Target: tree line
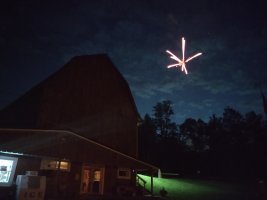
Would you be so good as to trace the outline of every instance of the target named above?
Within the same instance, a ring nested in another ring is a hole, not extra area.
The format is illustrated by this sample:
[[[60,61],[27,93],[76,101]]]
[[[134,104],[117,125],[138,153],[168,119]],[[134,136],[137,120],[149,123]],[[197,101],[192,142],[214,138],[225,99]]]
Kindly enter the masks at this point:
[[[143,118],[142,123],[139,127],[139,155],[140,159],[153,164],[159,167],[166,172],[173,172],[187,176],[200,176],[205,177],[258,179],[267,178],[267,122],[265,117],[252,111],[243,115],[236,110],[230,107],[225,108],[222,116],[211,115],[207,123],[200,119],[187,118],[181,125],[173,122],[171,118],[174,113],[171,101],[167,100],[158,103],[154,106],[152,116],[146,114]]]

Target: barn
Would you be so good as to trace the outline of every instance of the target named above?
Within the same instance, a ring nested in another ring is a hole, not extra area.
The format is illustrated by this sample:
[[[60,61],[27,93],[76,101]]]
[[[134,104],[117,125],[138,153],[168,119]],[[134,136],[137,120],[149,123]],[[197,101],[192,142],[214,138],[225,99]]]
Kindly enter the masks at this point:
[[[150,164],[138,160],[138,126],[140,119],[134,100],[127,82],[106,54],[78,56],[73,58],[59,70],[31,89],[22,96],[0,111],[0,156],[17,158],[16,169],[14,173],[14,180],[20,175],[38,176],[46,178],[44,195],[45,199],[62,198],[71,197],[71,199],[79,199],[83,196],[98,195],[113,195],[130,196],[140,194],[140,180],[137,174],[140,170],[150,172],[153,184],[153,174],[159,169]],[[11,188],[11,184],[4,189]]]

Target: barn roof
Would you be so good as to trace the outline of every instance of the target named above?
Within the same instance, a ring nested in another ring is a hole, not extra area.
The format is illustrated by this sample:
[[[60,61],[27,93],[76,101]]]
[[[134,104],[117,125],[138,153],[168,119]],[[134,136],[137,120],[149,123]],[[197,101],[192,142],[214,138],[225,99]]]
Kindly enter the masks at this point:
[[[62,159],[66,159],[77,162],[85,162],[92,161],[98,164],[110,165],[111,164],[126,167],[131,167],[137,170],[158,170],[159,168],[155,166],[137,159],[121,152],[91,140],[71,131],[61,130],[52,130],[30,129],[4,129],[0,128],[0,136],[2,139],[2,144],[0,144],[0,150],[3,152],[15,152],[20,153],[23,155],[33,155],[47,157],[56,157]]]
[[[121,151],[132,156],[137,156],[137,124],[140,118],[131,92],[128,83],[114,65],[109,57],[105,54],[97,55],[86,55],[74,57],[59,70],[38,84],[8,106],[0,111],[0,128],[42,129],[65,130],[71,131],[117,150]]]
[[[96,55],[86,55],[74,57],[58,71],[31,89],[19,98],[0,111],[0,127],[11,128],[59,128],[55,126],[60,124],[65,130],[69,126],[68,122],[74,124],[76,120],[80,120],[83,118],[101,113],[106,116],[110,113],[108,110],[121,109],[116,111],[124,115],[133,114],[139,119],[138,112],[127,81],[123,77],[106,54],[100,54]],[[125,102],[130,102],[130,106],[134,113],[130,113]],[[121,108],[114,108],[114,104],[119,104]],[[63,127],[65,123],[66,127]]]

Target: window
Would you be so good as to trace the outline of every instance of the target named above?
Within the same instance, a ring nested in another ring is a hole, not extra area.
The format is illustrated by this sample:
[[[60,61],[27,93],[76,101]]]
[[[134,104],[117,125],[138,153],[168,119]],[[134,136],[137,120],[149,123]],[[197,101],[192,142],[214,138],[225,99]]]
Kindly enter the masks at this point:
[[[95,170],[94,173],[94,181],[98,181],[99,183],[101,175],[101,174],[100,170]]]
[[[60,161],[60,170],[64,170],[69,171],[70,169],[70,162],[64,161]]]
[[[127,180],[131,179],[131,170],[127,168],[119,168],[117,172],[117,178],[120,179],[129,179]]]
[[[17,162],[17,158],[14,157],[0,156],[0,186],[10,186],[12,183],[14,177],[14,173],[16,168]]]
[[[68,161],[62,161],[46,159],[42,159],[41,164],[41,165],[40,169],[43,170],[57,170],[59,169],[63,171],[70,171],[70,162]]]

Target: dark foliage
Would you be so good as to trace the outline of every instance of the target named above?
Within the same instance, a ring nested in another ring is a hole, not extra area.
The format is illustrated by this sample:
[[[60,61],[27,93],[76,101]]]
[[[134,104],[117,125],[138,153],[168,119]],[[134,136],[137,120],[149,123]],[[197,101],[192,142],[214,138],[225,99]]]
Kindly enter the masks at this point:
[[[163,171],[176,172],[182,175],[225,178],[252,179],[267,179],[267,122],[263,116],[259,115],[252,111],[243,115],[234,109],[229,107],[225,108],[222,116],[218,117],[214,115],[210,117],[209,121],[205,122],[200,119],[196,120],[191,118],[186,119],[183,123],[179,125],[172,121],[171,117],[174,113],[171,101],[163,101],[154,106],[152,117],[146,114],[142,124],[139,129],[139,140],[140,158],[146,161],[154,164],[160,167]]]

